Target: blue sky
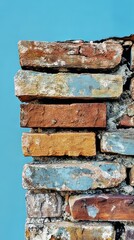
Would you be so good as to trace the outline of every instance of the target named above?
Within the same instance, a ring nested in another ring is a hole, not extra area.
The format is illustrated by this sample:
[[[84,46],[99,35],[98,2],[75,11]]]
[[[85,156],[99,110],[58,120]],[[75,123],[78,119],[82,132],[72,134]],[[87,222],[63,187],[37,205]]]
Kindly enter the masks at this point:
[[[21,176],[23,165],[32,159],[30,158],[24,158],[21,149],[21,137],[22,131],[27,131],[24,129],[20,129],[19,122],[19,101],[14,95],[14,85],[13,78],[15,74],[20,67],[19,62],[17,44],[18,40],[32,40],[51,41],[73,39],[94,40],[112,36],[122,36],[134,33],[134,13],[133,15],[134,4],[134,0],[81,0],[69,0],[65,1],[61,0],[37,0],[25,0],[21,1],[17,0],[0,0],[0,74],[1,80],[0,107],[1,111],[0,118],[1,127],[0,144],[0,151],[1,155],[0,166],[0,185],[1,189],[0,194],[0,240],[24,240],[24,227],[26,215],[25,212],[25,202],[24,191],[21,185]]]

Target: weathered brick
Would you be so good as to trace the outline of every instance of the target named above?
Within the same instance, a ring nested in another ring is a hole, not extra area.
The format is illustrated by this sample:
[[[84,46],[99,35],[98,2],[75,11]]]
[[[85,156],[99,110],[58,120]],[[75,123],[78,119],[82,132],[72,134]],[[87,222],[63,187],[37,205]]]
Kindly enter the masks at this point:
[[[131,48],[131,63],[130,64],[131,70],[134,70],[134,43]]]
[[[94,162],[86,163],[70,162],[72,163],[48,164],[25,164],[23,172],[23,187],[27,189],[51,189],[61,191],[82,191],[90,189],[103,188],[118,186],[126,177],[126,169],[124,166],[117,163],[107,162]]]
[[[42,98],[58,98],[62,99],[69,98],[87,99],[114,98],[119,98],[122,92],[123,84],[123,79],[121,75],[103,74],[86,74],[62,73],[54,74],[42,73],[31,71],[27,71],[19,70],[15,77],[15,93],[18,98],[22,101],[29,101],[33,99]]]
[[[133,166],[130,171],[130,185],[133,186],[134,186],[134,166]]]
[[[133,101],[134,99],[134,78],[131,79],[130,90],[131,94]]]
[[[123,50],[122,46],[117,42],[113,40],[105,41],[101,43],[87,42],[80,41],[60,42],[49,42],[51,43],[46,42],[26,41],[20,41],[18,44],[19,51],[20,61],[22,68],[31,69],[51,68],[58,69],[68,68],[87,69],[110,69],[116,67],[121,61]]]
[[[38,218],[55,217],[60,217],[61,215],[62,205],[62,201],[60,195],[56,193],[37,193],[31,192],[29,191],[26,195],[26,202],[27,210],[27,214],[29,218]]]
[[[86,220],[99,221],[97,220],[106,221],[133,221],[134,219],[134,196],[117,195],[103,194],[101,195],[82,195],[72,196],[69,198],[70,212],[74,220]]]
[[[26,237],[26,240],[35,240],[39,239],[46,240],[93,240],[115,240],[115,233],[114,228],[111,224],[105,223],[100,223],[102,224],[96,223],[85,224],[79,223],[81,224],[76,223],[64,222],[59,222],[55,223],[47,223],[43,224],[29,223],[26,224],[26,229],[25,233]]]
[[[62,105],[61,103],[60,105],[54,104],[56,105],[49,104],[51,105],[45,104],[22,104],[21,107],[21,126],[24,127],[63,127],[75,127],[73,128],[80,127],[84,128],[87,127],[106,127],[106,104],[104,103],[92,103],[90,104],[86,103],[84,104],[66,104]]]
[[[129,129],[125,130],[121,130],[114,132],[107,132],[102,135],[101,144],[101,151],[103,152],[116,153],[124,155],[134,155],[134,129]]]
[[[134,127],[134,116],[131,117],[127,115],[124,115],[121,119],[119,125],[121,126],[130,127]]]
[[[47,134],[43,133],[23,133],[22,140],[22,146],[23,152],[25,156],[61,156],[65,155],[72,156],[80,156],[78,155],[87,156],[92,156],[96,155],[95,136],[96,135],[92,132],[87,133],[65,132],[62,132],[58,133]]]

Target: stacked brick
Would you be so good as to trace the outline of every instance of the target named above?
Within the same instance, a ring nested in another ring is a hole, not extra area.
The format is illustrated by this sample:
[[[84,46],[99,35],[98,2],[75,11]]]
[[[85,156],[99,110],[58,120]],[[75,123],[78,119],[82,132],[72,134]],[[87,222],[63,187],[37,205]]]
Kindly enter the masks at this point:
[[[22,69],[15,75],[15,94],[23,103],[20,107],[20,119],[21,127],[31,128],[30,133],[24,132],[22,138],[22,148],[24,156],[33,156],[33,162],[25,165],[23,171],[23,187],[28,190],[26,196],[27,218],[25,235],[27,240],[115,240],[119,239],[130,240],[134,239],[134,157],[134,87],[134,80],[133,76],[134,66],[134,35],[128,37],[108,39],[94,42],[75,41],[57,42],[49,43],[45,42],[19,41],[19,56]]]

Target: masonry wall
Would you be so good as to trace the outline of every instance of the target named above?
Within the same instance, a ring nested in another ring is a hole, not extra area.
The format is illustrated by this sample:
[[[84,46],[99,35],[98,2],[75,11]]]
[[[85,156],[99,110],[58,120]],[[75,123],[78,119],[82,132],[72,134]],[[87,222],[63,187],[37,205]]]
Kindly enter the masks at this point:
[[[73,41],[46,43],[48,42],[19,41],[19,54],[22,70],[19,70],[15,77],[15,93],[22,103],[20,107],[20,121],[21,127],[30,128],[30,132],[23,133],[22,140],[22,150],[25,157],[33,156],[33,162],[24,165],[23,174],[23,187],[27,189],[26,200],[27,216],[25,234],[26,240],[112,240],[116,239],[129,240],[134,240],[134,157],[134,87],[134,44],[134,35],[128,37],[108,39],[93,42]]]

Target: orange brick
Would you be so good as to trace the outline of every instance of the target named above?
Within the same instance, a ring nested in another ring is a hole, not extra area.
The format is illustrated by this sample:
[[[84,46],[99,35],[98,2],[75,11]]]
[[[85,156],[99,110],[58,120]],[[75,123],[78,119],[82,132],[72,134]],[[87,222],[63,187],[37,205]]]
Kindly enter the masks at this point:
[[[23,133],[22,140],[22,146],[23,152],[25,156],[61,156],[65,155],[72,156],[80,156],[78,155],[87,156],[92,156],[96,155],[95,135],[96,134],[92,132],[88,133],[62,132],[64,133],[43,134],[45,133]]]

